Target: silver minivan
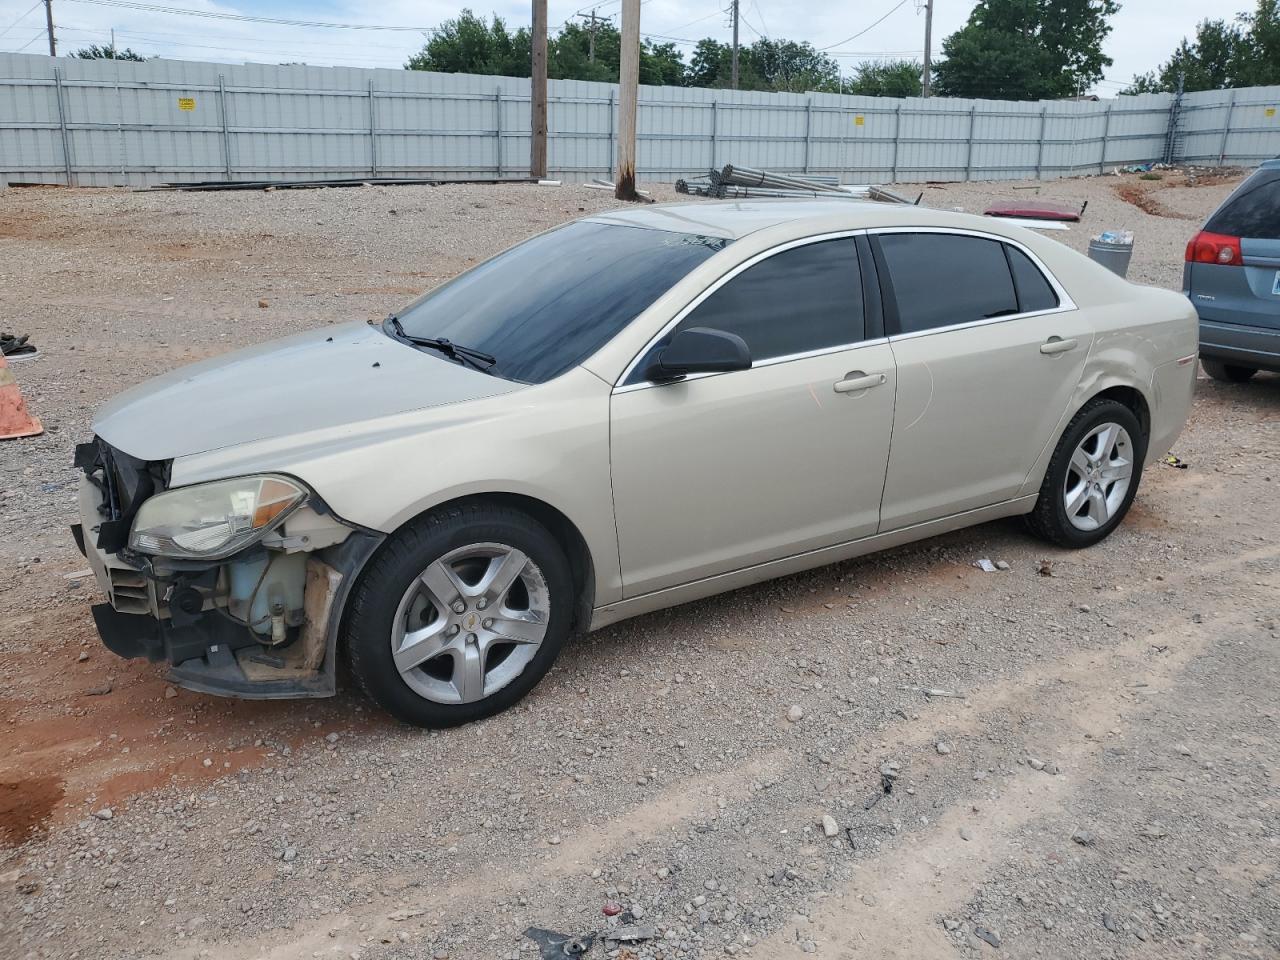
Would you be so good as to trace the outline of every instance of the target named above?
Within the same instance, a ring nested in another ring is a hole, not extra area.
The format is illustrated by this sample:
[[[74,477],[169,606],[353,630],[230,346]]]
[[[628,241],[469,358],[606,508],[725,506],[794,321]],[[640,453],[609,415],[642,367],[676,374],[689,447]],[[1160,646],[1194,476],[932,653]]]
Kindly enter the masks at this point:
[[[1248,381],[1258,370],[1280,371],[1280,157],[1266,161],[1230,195],[1186,246],[1183,292],[1193,302],[1200,319],[1200,357],[1206,372],[1215,379],[1232,382]]]

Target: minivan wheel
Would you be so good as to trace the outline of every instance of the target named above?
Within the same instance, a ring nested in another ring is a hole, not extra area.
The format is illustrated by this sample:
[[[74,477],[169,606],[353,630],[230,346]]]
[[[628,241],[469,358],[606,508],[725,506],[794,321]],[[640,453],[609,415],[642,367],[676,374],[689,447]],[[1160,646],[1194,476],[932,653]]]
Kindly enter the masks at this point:
[[[1257,369],[1227,364],[1220,361],[1210,360],[1201,358],[1201,363],[1205,371],[1213,379],[1224,382],[1239,383],[1247,381],[1257,373]]]
[[[450,727],[494,715],[520,700],[548,672],[569,633],[573,611],[573,581],[569,564],[554,537],[539,522],[516,510],[485,505],[470,505],[429,514],[394,534],[371,561],[353,592],[345,633],[347,655],[354,678],[371,698],[401,721],[424,727]]]
[[[1065,547],[1087,547],[1104,539],[1122,521],[1136,494],[1146,453],[1146,438],[1136,417],[1129,408],[1111,399],[1098,398],[1085,405],[1068,424],[1050,461],[1035,508],[1026,518],[1029,528],[1039,536]]]

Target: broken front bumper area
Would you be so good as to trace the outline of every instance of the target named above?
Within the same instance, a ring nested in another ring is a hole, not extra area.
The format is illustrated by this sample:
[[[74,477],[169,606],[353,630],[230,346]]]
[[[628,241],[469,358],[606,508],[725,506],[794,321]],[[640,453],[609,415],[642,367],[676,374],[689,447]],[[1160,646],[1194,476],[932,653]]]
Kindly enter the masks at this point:
[[[312,509],[297,511],[298,535],[289,536],[289,520],[271,544],[261,543],[225,560],[203,562],[170,560],[138,554],[117,547],[120,511],[99,464],[96,475],[88,469],[79,486],[80,523],[71,530],[108,602],[91,607],[95,623],[106,647],[121,657],[169,663],[169,679],[184,688],[212,694],[257,699],[324,697],[336,693],[336,651],[342,609],[359,572],[383,539],[382,535],[351,527]],[[233,566],[258,563],[262,582],[275,562],[294,569],[300,598],[280,641],[236,615],[230,587]]]

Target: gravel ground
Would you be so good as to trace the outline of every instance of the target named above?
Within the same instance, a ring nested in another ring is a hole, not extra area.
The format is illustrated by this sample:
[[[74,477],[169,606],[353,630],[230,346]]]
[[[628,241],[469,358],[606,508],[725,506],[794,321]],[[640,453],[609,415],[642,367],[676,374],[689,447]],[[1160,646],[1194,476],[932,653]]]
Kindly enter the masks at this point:
[[[316,325],[379,316],[479,259],[549,224],[614,205],[606,193],[581,188],[450,186],[227,194],[138,194],[110,191],[12,190],[0,195],[0,278],[9,326],[31,335],[46,355],[17,369],[26,396],[50,430],[43,438],[0,445],[0,717],[0,957],[537,958],[529,926],[575,935],[641,933],[643,941],[599,940],[587,956],[627,958],[760,957],[1273,957],[1280,954],[1277,671],[1280,666],[1280,516],[1275,512],[1280,376],[1231,387],[1202,379],[1191,422],[1176,448],[1188,469],[1152,468],[1128,521],[1103,545],[1079,554],[1047,548],[1002,522],[623,623],[575,642],[528,700],[493,720],[440,734],[400,728],[348,690],[330,702],[237,703],[170,689],[156,666],[116,660],[98,645],[88,614],[90,589],[65,529],[73,514],[70,449],[108,395],[185,361]],[[1134,279],[1177,288],[1183,244],[1236,180],[1196,184],[1173,173],[1159,183],[1112,177],[1040,185],[1042,196],[1090,202],[1084,226],[1056,236],[1078,249],[1108,226],[1135,230]],[[990,199],[1023,196],[1012,183],[926,186],[924,203],[978,210]],[[972,565],[980,557],[1007,560],[1010,570],[986,575]]]

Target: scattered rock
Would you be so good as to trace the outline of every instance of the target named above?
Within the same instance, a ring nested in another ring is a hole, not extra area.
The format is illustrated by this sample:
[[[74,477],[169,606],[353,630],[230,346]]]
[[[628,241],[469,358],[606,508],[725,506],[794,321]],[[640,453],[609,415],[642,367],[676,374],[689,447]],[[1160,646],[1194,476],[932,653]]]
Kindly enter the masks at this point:
[[[258,299],[258,307],[264,309],[269,306],[269,302],[265,299]]]
[[[1158,821],[1153,821],[1142,826],[1138,831],[1140,836],[1149,839],[1160,839],[1165,838],[1168,834],[1167,827],[1162,823]]]
[[[804,716],[804,710],[798,705],[792,704],[787,711],[787,720],[792,723],[798,723]]]
[[[839,832],[839,827],[836,821],[832,816],[824,814],[821,819],[821,826],[825,837],[829,838],[833,838],[837,836]]]
[[[112,680],[105,681],[105,683],[88,688],[85,692],[85,696],[102,696],[110,694],[113,688]]]
[[[89,660],[89,654],[83,651],[78,655],[77,662],[84,662]]]
[[[1089,846],[1093,844],[1095,840],[1095,836],[1089,831],[1083,828],[1077,828],[1070,837],[1073,841],[1082,846]]]
[[[1001,945],[1001,938],[998,932],[979,925],[974,927],[974,935],[994,947],[999,948]]]
[[[967,842],[972,840],[972,832],[966,827],[963,826],[959,828],[958,832],[961,839]]]
[[[939,741],[935,744],[935,748],[938,754],[943,755],[947,755],[951,753],[951,748],[949,744],[943,741]]]
[[[996,560],[995,565],[996,569],[1002,571],[1007,571],[1011,569],[1010,565],[1007,561],[1001,560]]]
[[[164,696],[165,699],[172,699],[178,697],[178,690],[172,684],[165,687]]]
[[[113,810],[107,806],[94,812],[94,816],[98,819],[108,821],[113,818]]]

